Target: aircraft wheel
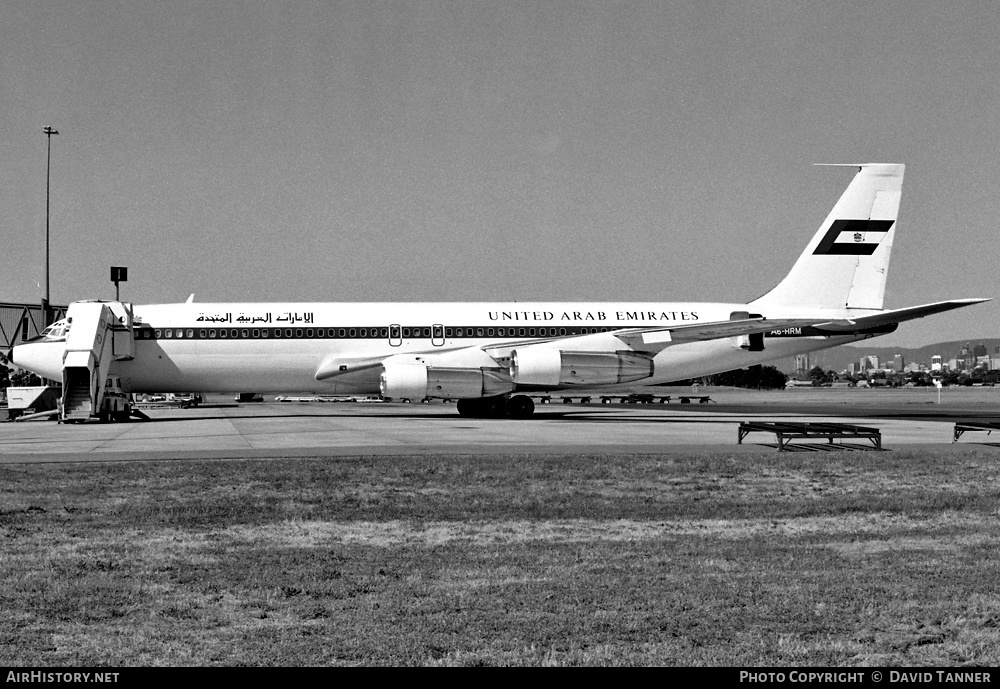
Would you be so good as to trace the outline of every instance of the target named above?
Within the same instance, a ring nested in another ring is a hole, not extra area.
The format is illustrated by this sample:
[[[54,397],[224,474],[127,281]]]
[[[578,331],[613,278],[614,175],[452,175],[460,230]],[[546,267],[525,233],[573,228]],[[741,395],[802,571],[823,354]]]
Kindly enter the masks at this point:
[[[535,405],[530,397],[523,395],[515,395],[508,400],[507,407],[507,413],[510,418],[523,419],[531,417],[534,411]]]

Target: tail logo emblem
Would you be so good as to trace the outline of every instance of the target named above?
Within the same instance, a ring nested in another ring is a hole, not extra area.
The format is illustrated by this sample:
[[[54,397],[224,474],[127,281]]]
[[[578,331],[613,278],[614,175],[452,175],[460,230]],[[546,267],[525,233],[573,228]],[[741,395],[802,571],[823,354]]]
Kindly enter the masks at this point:
[[[894,224],[894,220],[840,219],[834,221],[814,251],[814,255],[872,255]]]

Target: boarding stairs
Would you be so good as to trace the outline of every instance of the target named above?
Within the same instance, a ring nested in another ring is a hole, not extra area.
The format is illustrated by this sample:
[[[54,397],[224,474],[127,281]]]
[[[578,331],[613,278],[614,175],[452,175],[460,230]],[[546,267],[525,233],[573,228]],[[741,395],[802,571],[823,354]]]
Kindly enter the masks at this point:
[[[70,304],[66,315],[69,325],[63,363],[63,394],[60,407],[60,422],[81,422],[96,416],[103,419],[107,417],[105,401],[109,374],[115,362],[132,359],[134,355],[133,324],[131,304],[122,302],[82,301]]]

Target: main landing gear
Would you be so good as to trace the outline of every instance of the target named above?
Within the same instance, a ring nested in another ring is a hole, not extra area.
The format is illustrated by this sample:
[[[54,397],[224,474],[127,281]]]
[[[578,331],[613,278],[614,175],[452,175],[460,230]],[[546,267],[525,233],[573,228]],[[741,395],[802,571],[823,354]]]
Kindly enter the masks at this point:
[[[534,411],[534,403],[531,398],[524,395],[515,395],[508,398],[502,396],[473,399],[460,399],[457,403],[457,408],[460,415],[476,418],[505,418],[522,419],[531,417]]]

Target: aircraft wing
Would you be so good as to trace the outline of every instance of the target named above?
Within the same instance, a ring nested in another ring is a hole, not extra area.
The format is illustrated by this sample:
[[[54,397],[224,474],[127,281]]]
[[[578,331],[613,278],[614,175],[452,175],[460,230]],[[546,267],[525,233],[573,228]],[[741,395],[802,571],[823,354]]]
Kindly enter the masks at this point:
[[[584,335],[565,336],[527,339],[484,345],[463,345],[404,352],[404,354],[390,353],[369,357],[332,356],[322,362],[314,375],[315,379],[320,381],[375,368],[382,366],[389,360],[399,360],[404,359],[410,362],[433,363],[440,366],[495,366],[497,357],[506,356],[511,349],[553,341],[586,336]]]
[[[838,333],[850,332],[899,323],[991,300],[987,298],[969,298],[964,299],[945,301],[905,308],[885,311],[876,314],[854,318],[816,323],[815,327],[825,332]]]

